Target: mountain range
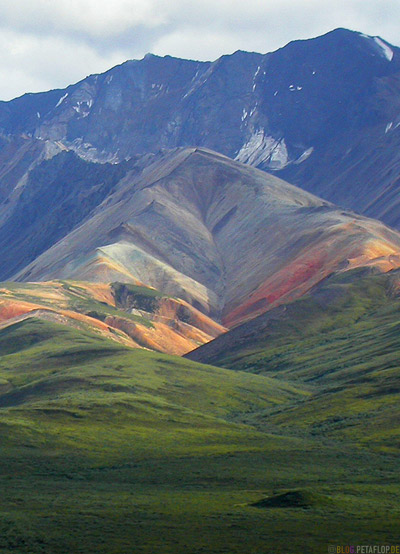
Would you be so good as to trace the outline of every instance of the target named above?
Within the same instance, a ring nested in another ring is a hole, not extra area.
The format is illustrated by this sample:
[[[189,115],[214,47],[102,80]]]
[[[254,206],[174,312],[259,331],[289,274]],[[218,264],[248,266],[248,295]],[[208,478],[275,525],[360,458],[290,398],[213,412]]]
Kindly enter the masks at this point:
[[[399,226],[397,199],[399,172],[398,152],[400,128],[399,112],[400,98],[399,78],[400,50],[381,39],[342,29],[311,40],[292,42],[275,52],[264,55],[239,51],[212,62],[200,62],[148,55],[141,60],[129,61],[100,75],[93,75],[65,89],[36,94],[27,94],[12,101],[0,103],[2,200],[7,201],[10,184],[26,178],[27,170],[45,158],[65,149],[73,150],[86,160],[116,162],[151,152],[178,147],[205,147],[274,173],[294,184],[339,205],[382,220],[392,226]]]
[[[320,551],[329,544],[394,543],[398,527],[398,451],[400,443],[399,383],[400,211],[400,49],[378,38],[339,28],[319,38],[293,42],[271,54],[236,52],[210,63],[147,55],[65,88],[0,102],[0,484],[4,493],[0,521],[0,551],[26,554],[78,552],[208,553],[279,552]]]

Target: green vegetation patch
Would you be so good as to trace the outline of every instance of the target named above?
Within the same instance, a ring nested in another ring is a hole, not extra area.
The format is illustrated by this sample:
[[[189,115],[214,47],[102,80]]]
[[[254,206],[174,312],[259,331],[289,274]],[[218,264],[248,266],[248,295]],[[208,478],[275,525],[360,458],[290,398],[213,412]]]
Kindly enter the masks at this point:
[[[167,296],[155,289],[131,284],[116,282],[111,285],[114,298],[117,306],[125,310],[129,310],[136,309],[145,311],[150,313],[154,313],[158,307],[160,299]]]
[[[64,289],[69,293],[70,303],[70,309],[97,319],[104,321],[109,316],[117,317],[127,319],[134,322],[139,323],[149,328],[153,328],[154,326],[152,322],[147,318],[140,315],[132,314],[116,307],[110,305],[104,302],[98,301],[93,298],[86,292],[84,288],[74,283],[68,282],[62,282]]]

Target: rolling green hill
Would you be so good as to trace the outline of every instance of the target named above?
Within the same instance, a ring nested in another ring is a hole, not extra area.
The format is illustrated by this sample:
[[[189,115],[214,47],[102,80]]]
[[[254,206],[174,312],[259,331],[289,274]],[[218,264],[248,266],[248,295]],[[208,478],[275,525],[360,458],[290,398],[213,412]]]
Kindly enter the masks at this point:
[[[363,269],[349,272],[329,279],[303,298],[271,312],[237,328],[189,355],[193,359],[276,378],[296,386],[306,387],[310,394],[304,402],[302,398],[295,406],[278,408],[272,413],[268,410],[268,418],[283,427],[298,428],[320,436],[345,437],[362,444],[398,451],[400,444],[400,411],[398,403],[398,393],[400,389],[400,273],[396,270],[383,275]]]
[[[244,441],[256,448],[259,440],[258,434],[241,425],[242,414],[279,404],[304,394],[300,389],[282,384],[278,381],[241,373],[235,373],[156,353],[123,347],[90,332],[80,331],[46,321],[31,319],[0,330],[0,377],[2,381],[0,404],[2,411],[3,442],[13,444],[36,445],[38,440],[49,448],[72,448],[93,458],[104,457],[106,443],[116,450],[112,457],[123,459],[132,455],[141,456],[159,451],[161,438],[163,450],[181,454],[196,451],[225,452],[238,441]],[[132,445],[126,453],[123,449],[128,440]]]
[[[0,550],[1,554],[130,553],[222,553],[299,552],[307,546],[308,552],[323,552],[328,545],[361,541],[396,542],[400,510],[398,506],[397,458],[389,452],[372,452],[357,448],[353,443],[317,438],[304,431],[288,432],[271,419],[260,420],[260,415],[297,405],[310,394],[308,384],[287,384],[280,379],[208,366],[172,356],[125,347],[89,331],[80,330],[34,318],[0,329],[0,487],[3,495],[0,511]],[[268,502],[254,506],[268,496],[286,499],[282,506],[270,508]]]

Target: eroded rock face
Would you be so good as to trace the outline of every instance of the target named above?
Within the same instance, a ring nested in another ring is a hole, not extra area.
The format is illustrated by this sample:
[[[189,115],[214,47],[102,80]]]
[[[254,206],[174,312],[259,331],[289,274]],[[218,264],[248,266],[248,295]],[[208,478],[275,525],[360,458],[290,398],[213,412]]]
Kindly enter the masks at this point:
[[[343,210],[263,172],[208,150],[191,148],[174,150],[152,158],[142,171],[129,173],[115,186],[111,194],[74,230],[15,275],[18,280],[39,281],[58,278],[100,282],[114,281],[143,284],[180,299],[226,326],[230,327],[302,295],[328,275],[356,267],[372,265],[385,272],[400,265],[400,235],[383,224]],[[121,293],[120,301],[130,308],[149,310],[147,305],[129,305],[129,296]],[[157,299],[147,299],[150,304]]]

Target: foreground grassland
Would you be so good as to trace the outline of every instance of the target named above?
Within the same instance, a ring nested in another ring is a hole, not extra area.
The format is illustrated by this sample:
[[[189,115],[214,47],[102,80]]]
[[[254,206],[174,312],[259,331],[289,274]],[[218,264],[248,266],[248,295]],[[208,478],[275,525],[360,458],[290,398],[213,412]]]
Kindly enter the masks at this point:
[[[280,379],[198,364],[184,359],[138,350],[132,350],[87,332],[31,318],[0,331],[0,553],[34,554],[101,553],[191,554],[231,553],[244,554],[326,552],[329,544],[396,544],[399,540],[399,510],[398,457],[390,451],[371,451],[356,447],[353,442],[313,436],[306,428],[280,426],[268,415],[301,405],[311,394],[307,383],[289,384]],[[266,497],[287,491],[299,491],[308,505],[265,508],[250,505]]]

